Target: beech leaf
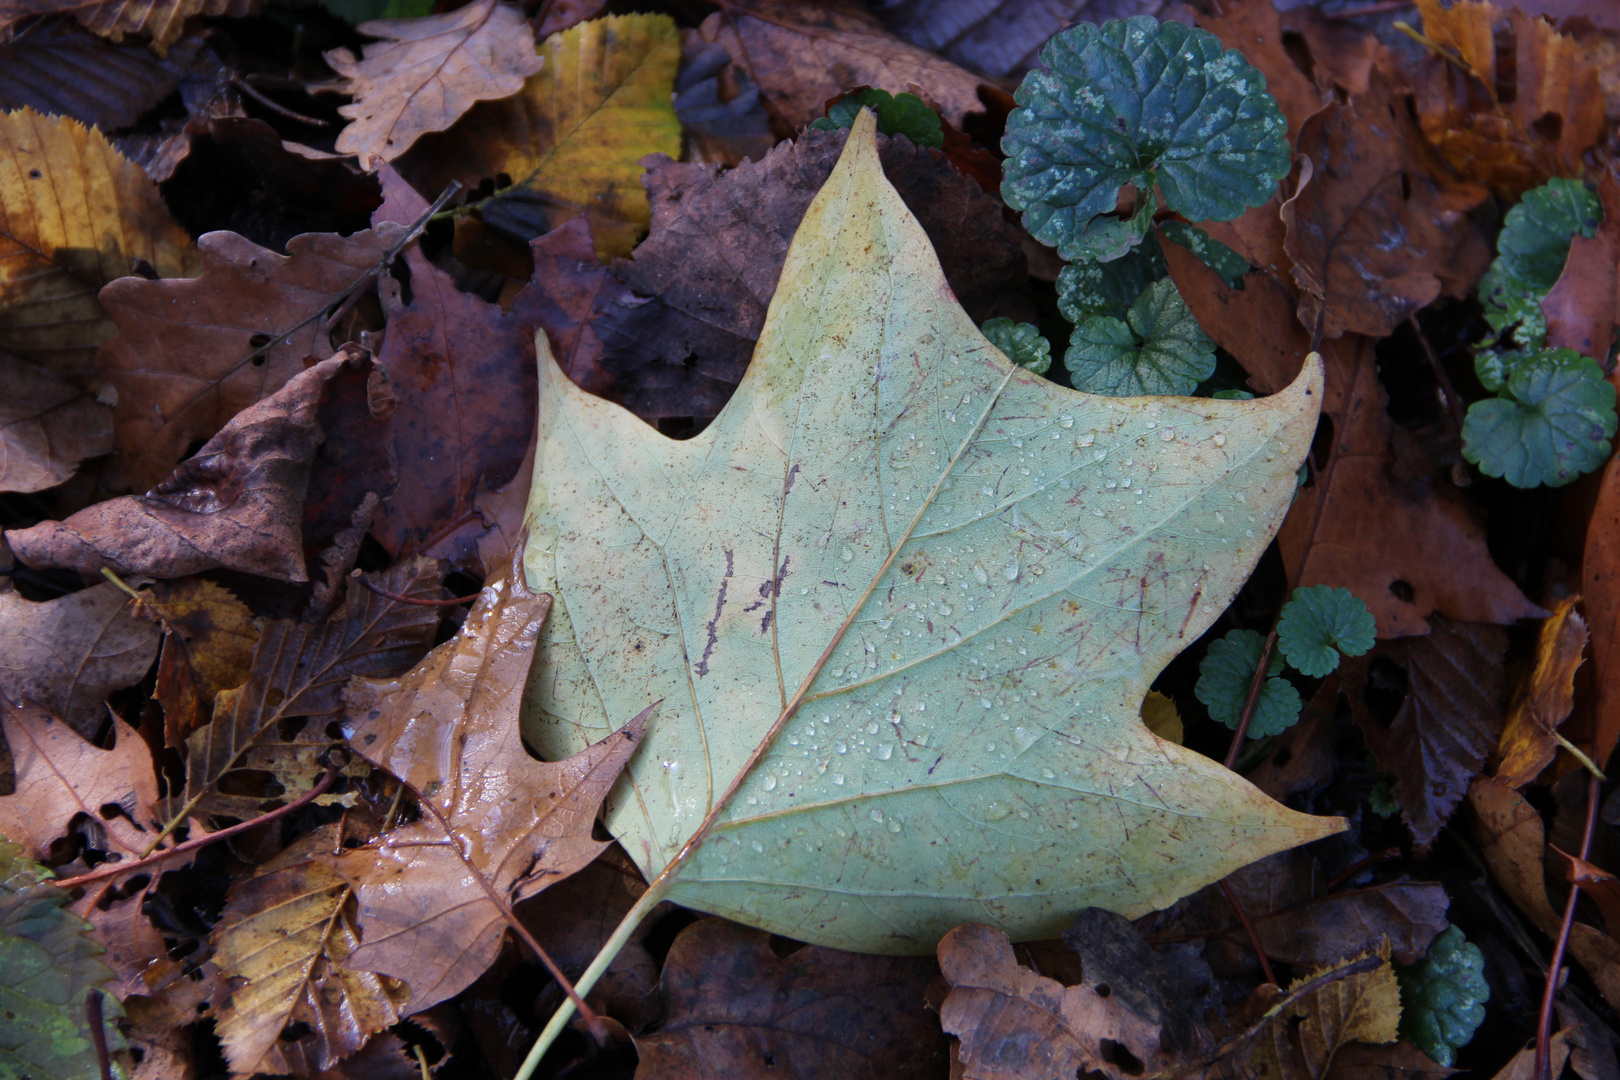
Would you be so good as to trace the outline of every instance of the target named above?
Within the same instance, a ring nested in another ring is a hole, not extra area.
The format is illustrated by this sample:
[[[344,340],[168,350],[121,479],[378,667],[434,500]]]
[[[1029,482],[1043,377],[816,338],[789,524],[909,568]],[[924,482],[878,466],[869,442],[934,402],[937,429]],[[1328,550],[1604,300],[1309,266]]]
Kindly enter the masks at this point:
[[[953,925],[992,918],[1016,938],[1051,936],[1088,905],[1139,916],[1268,853],[1338,831],[1340,822],[1292,813],[1203,756],[1152,736],[1138,711],[1155,673],[1210,625],[1259,558],[1285,511],[1316,420],[1322,371],[1314,358],[1284,392],[1256,401],[1103,398],[1068,390],[1016,367],[988,343],[950,293],[926,235],[881,172],[872,114],[864,112],[794,239],[748,374],[714,423],[693,440],[675,441],[569,383],[541,344],[540,417],[526,565],[530,588],[556,597],[532,676],[527,735],[544,758],[575,754],[662,697],[660,715],[607,806],[607,825],[651,879],[716,812],[714,831],[659,887],[673,901],[814,943],[867,952],[926,953]]]

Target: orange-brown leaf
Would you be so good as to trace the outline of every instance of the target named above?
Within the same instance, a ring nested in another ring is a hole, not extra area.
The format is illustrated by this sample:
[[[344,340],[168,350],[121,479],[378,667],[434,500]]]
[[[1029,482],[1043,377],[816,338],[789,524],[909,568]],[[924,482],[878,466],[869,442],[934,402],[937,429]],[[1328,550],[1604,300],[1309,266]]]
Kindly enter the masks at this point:
[[[1586,622],[1574,608],[1579,597],[1569,597],[1558,603],[1543,624],[1538,641],[1535,668],[1507,720],[1498,748],[1502,759],[1496,776],[1509,786],[1518,789],[1536,778],[1553,760],[1558,750],[1557,729],[1573,709],[1575,673],[1582,663],[1588,636]]]
[[[192,731],[207,724],[212,717],[214,698],[223,690],[243,684],[249,676],[258,629],[251,611],[232,593],[212,582],[196,578],[174,583],[158,582],[143,590],[138,613],[164,627],[164,642],[157,672],[154,695],[164,710],[165,746],[181,746]]]

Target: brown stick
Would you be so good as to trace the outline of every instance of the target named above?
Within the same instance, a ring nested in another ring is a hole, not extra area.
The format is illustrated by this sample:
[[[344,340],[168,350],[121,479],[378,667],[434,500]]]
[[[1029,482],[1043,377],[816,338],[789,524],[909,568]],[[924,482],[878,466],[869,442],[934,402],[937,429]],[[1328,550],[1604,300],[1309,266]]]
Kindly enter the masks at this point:
[[[1538,1015],[1535,1060],[1533,1075],[1534,1080],[1550,1080],[1550,1054],[1551,1022],[1561,967],[1571,933],[1580,887],[1578,881],[1572,881],[1560,928],[1548,966],[1546,981]],[[1586,818],[1578,857],[1583,860],[1589,857],[1597,816],[1601,781],[1596,774],[1589,774]]]
[[[1465,415],[1461,399],[1437,354],[1414,315],[1408,317],[1407,323],[1415,334],[1442,395],[1445,399],[1449,414],[1452,420],[1455,434],[1460,435],[1465,419]]]
[[[102,991],[97,988],[90,988],[86,1000],[86,1015],[90,1036],[97,1060],[101,1080],[112,1080],[112,1070],[103,1022]]]
[[[370,591],[393,602],[410,605],[432,607],[449,607],[472,603],[480,597],[481,593],[461,597],[438,600],[417,599],[392,593],[385,590],[357,572],[354,576]]]
[[[1274,986],[1278,983],[1258,935],[1246,912],[1227,879],[1222,879],[1218,884],[1237,915],[1248,937],[1251,946],[1258,959],[1266,981]]]

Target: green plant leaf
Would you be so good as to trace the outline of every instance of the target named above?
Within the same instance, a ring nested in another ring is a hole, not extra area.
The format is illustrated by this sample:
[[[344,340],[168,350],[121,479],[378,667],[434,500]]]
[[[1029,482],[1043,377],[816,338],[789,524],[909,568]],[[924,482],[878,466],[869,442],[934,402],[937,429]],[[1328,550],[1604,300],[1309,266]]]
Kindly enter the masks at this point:
[[[1187,249],[1218,275],[1228,287],[1239,288],[1250,268],[1247,259],[1225,244],[1210,237],[1205,230],[1182,221],[1170,220],[1160,224],[1160,231],[1172,241]]]
[[[1513,370],[1529,355],[1520,351],[1491,349],[1487,348],[1478,351],[1475,356],[1475,367],[1476,375],[1485,389],[1493,393],[1498,393],[1505,389],[1507,381]]]
[[[1027,323],[1019,323],[1009,318],[1000,317],[987,320],[980,328],[986,339],[1020,367],[1035,374],[1044,375],[1049,371],[1051,363],[1050,344],[1035,325]]]
[[[1089,259],[1068,264],[1060,271],[1057,283],[1059,311],[1072,323],[1080,324],[1090,317],[1104,315],[1125,319],[1131,305],[1149,285],[1166,277],[1168,270],[1158,243],[1145,243],[1134,247],[1122,257],[1104,263]]]
[[[1522,200],[1506,213],[1498,242],[1498,254],[1477,290],[1488,322],[1497,332],[1516,325],[1512,339],[1527,349],[1539,349],[1545,344],[1546,326],[1540,305],[1560,277],[1574,234],[1593,237],[1603,217],[1598,197],[1578,180],[1560,178],[1527,192]]]
[[[46,1080],[75,1080],[100,1075],[88,1028],[85,1005],[87,992],[112,979],[112,973],[98,958],[103,950],[89,938],[89,923],[64,909],[69,896],[49,881],[51,873],[26,857],[21,846],[0,838],[0,973],[0,1076]],[[104,1026],[110,1049],[122,1048],[124,1041],[112,1022],[120,1013],[115,998],[104,1001]]]
[[[1561,486],[1598,467],[1608,458],[1616,428],[1616,392],[1597,363],[1567,348],[1540,351],[1524,358],[1509,371],[1503,396],[1474,403],[1468,409],[1463,428],[1463,455],[1489,476],[1501,477],[1514,487]]]
[[[871,114],[863,113],[793,241],[747,376],[711,426],[689,441],[669,440],[625,410],[574,387],[538,335],[541,404],[525,566],[531,586],[556,598],[530,678],[525,733],[544,759],[564,758],[663,699],[605,812],[609,828],[655,884],[649,894],[808,941],[856,951],[923,953],[963,920],[994,921],[1017,939],[1054,935],[1087,905],[1140,915],[1267,853],[1337,831],[1340,822],[1294,814],[1200,754],[1154,738],[1138,714],[1153,677],[1228,603],[1279,526],[1316,423],[1322,367],[1314,357],[1293,385],[1262,401],[1114,400],[1072,391],[1015,367],[988,343],[950,293],[927,237],[881,172]],[[658,878],[713,812],[707,840]]]
[[[1158,187],[1167,206],[1192,220],[1228,220],[1267,200],[1291,165],[1286,122],[1257,69],[1206,31],[1140,16],[1101,24],[1079,23],[1056,34],[1041,51],[1042,68],[1029,72],[1015,94],[1018,107],[1009,116],[1001,147],[1006,153],[1002,194],[1008,205],[1022,213],[1029,232],[1070,261],[1099,250],[1096,229],[1106,230],[1102,250],[1115,250],[1127,237],[1118,223],[1098,225],[1098,218],[1114,210],[1120,188],[1129,183],[1142,195]],[[1139,242],[1148,224],[1134,234]]]
[[[1413,966],[1396,965],[1396,976],[1400,985],[1402,1013],[1399,1032],[1440,1065],[1451,1067],[1457,1050],[1469,1044],[1483,1020],[1490,991],[1483,974],[1482,950],[1467,940],[1460,929],[1450,925],[1433,939],[1423,960]]]
[[[944,145],[942,124],[939,115],[917,96],[910,93],[891,94],[887,90],[867,88],[847,95],[833,104],[827,115],[812,122],[811,127],[828,130],[851,127],[862,106],[871,108],[876,113],[878,130],[885,135],[904,135],[915,145],[940,149]]]
[[[1233,630],[1211,643],[1200,667],[1200,676],[1195,688],[1195,696],[1206,705],[1212,718],[1236,730],[1263,648],[1263,638],[1253,630]],[[1248,737],[1256,739],[1280,733],[1297,722],[1302,706],[1301,698],[1293,686],[1278,676],[1283,669],[1283,658],[1274,651],[1247,732]]]
[[[1323,677],[1337,668],[1341,654],[1358,657],[1368,651],[1375,642],[1376,623],[1367,605],[1347,589],[1324,586],[1311,586],[1297,589],[1281,611],[1278,626],[1278,645],[1290,665],[1309,677]]]
[[[1091,316],[1075,328],[1064,360],[1076,388],[1093,393],[1114,396],[1149,394],[1188,395],[1216,371],[1215,344],[1205,335],[1171,279],[1166,278],[1149,285],[1129,308],[1129,323],[1110,316]]]

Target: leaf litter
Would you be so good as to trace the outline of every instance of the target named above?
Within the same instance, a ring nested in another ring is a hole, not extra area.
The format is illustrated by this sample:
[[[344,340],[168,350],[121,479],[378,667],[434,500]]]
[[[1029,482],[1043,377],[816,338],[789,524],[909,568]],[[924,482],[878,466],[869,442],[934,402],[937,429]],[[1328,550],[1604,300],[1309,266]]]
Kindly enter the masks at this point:
[[[27,994],[0,1024],[0,1059],[44,1076],[99,1073],[88,1003],[100,1002],[107,1068],[139,1076],[779,1076],[1275,1075],[1286,1080],[1440,1080],[1452,1070],[1609,1078],[1620,958],[1607,761],[1613,749],[1613,343],[1617,304],[1612,11],[1591,1],[1419,3],[1415,14],[1267,2],[1006,5],[989,0],[649,4],[196,3],[71,6],[37,0],[0,10],[0,387],[0,836],[0,944]],[[1082,178],[1079,145],[1138,153]],[[1227,93],[1245,121],[1188,138]],[[1105,127],[1077,143],[1047,120],[1097,113]],[[1264,167],[1223,174],[1246,139]],[[1175,41],[1160,67],[1117,67]]]

